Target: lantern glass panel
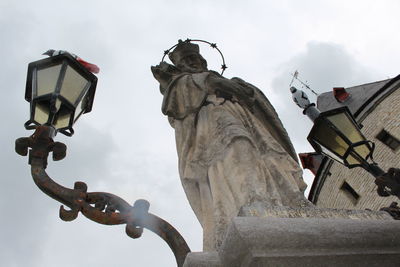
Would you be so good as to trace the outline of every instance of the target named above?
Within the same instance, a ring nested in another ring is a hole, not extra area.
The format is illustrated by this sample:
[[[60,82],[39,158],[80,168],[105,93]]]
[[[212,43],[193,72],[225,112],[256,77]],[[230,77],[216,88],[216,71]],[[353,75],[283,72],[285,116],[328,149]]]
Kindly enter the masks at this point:
[[[341,132],[349,139],[352,144],[363,141],[366,141],[365,137],[361,133],[358,127],[351,118],[350,118],[348,114],[343,112],[343,113],[334,114],[326,118],[333,123],[338,129]],[[364,159],[366,159],[370,153],[371,150],[368,144],[363,144],[352,148],[356,153]],[[347,158],[348,164],[358,164],[360,160],[358,160],[350,154]]]
[[[371,148],[368,144],[363,144],[358,146],[357,146],[352,149],[355,153],[353,154],[358,154],[361,158],[367,160],[367,159],[370,154],[372,149]],[[356,158],[358,157],[354,157],[352,154],[354,153],[352,151],[346,159],[349,165],[359,164],[362,162]]]
[[[311,137],[322,146],[336,154],[340,157],[343,157],[349,146],[342,137],[337,134],[332,127],[330,127],[321,121],[319,123],[315,124],[314,129],[314,135]]]
[[[317,142],[317,143],[319,146],[321,150],[321,152],[325,154],[339,162],[343,164],[344,163],[342,159],[335,154],[333,152],[326,148],[322,145]]]
[[[65,103],[62,102],[57,99],[56,101],[57,112],[53,124],[56,129],[60,129],[65,128],[69,126],[74,109],[71,109],[71,107]],[[59,104],[58,106],[57,104],[58,102]]]
[[[85,95],[81,102],[79,102],[76,108],[75,113],[74,120],[75,122],[84,111],[86,100],[86,95]]]
[[[86,79],[80,74],[72,68],[73,67],[68,66],[65,75],[64,80],[62,84],[61,91],[60,91],[62,96],[68,100],[71,104],[75,106],[77,101],[88,84],[88,80]]]
[[[59,114],[56,121],[54,125],[56,129],[59,129],[68,127],[69,125],[71,114]]]
[[[34,117],[34,121],[35,121],[40,124],[44,124],[48,121],[49,113],[49,109],[46,105],[42,105],[38,103],[35,106]]]
[[[37,96],[41,96],[46,94],[53,93],[55,90],[62,65],[61,64],[57,65],[42,69],[37,70]]]
[[[327,119],[332,122],[332,124],[336,126],[337,129],[341,132],[353,143],[354,143],[366,140],[365,139],[361,134],[359,130],[358,131],[358,126],[354,124],[352,120],[350,119],[346,113],[337,113],[339,114],[335,114],[328,116],[327,115]]]

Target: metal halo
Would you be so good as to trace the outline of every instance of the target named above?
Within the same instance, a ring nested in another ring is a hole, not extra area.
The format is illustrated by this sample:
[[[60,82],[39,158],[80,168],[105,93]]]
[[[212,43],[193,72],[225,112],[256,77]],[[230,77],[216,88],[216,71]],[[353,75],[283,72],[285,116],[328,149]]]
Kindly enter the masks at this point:
[[[202,42],[210,45],[212,48],[217,50],[221,56],[222,57],[222,61],[221,70],[222,68],[221,75],[222,75],[227,67],[225,63],[225,60],[223,55],[219,48],[218,48],[216,43],[211,43],[207,41],[198,39],[189,39],[189,38],[184,41],[185,42],[189,43],[192,42]],[[175,48],[179,43],[176,44],[170,48],[164,51],[164,54],[161,60],[161,62],[163,62],[165,57],[169,54],[171,50]]]

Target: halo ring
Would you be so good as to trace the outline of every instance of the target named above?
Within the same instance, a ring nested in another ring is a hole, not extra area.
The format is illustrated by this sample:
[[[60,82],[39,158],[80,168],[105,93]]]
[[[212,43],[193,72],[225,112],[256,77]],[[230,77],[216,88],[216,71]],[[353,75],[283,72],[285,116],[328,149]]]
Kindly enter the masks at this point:
[[[219,53],[222,59],[222,63],[221,68],[222,70],[220,74],[223,75],[224,72],[227,67],[225,63],[225,60],[223,55],[219,48],[218,48],[216,43],[212,43],[204,40],[196,39],[189,39],[189,38],[184,41],[185,42],[189,43],[192,42],[200,42],[205,43],[209,45],[214,49],[216,49]],[[161,62],[163,62],[165,57],[171,52],[171,50],[175,48],[179,43],[176,44],[170,48],[164,51],[164,54],[161,60]]]

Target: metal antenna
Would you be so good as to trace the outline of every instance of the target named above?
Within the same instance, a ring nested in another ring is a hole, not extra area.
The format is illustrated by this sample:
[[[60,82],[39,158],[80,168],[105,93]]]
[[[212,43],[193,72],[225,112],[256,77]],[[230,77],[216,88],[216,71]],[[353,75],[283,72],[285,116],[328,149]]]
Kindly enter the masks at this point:
[[[300,82],[300,83],[314,94],[317,96],[319,95],[316,92],[310,88],[310,86],[298,78],[299,71],[298,73],[297,69],[293,74],[291,74],[293,78],[292,79],[290,84],[289,86],[290,88],[295,79]]]
[[[298,73],[297,69],[294,73],[295,74],[290,74],[292,75],[292,79],[290,83],[289,87],[291,87],[295,78],[297,79]]]

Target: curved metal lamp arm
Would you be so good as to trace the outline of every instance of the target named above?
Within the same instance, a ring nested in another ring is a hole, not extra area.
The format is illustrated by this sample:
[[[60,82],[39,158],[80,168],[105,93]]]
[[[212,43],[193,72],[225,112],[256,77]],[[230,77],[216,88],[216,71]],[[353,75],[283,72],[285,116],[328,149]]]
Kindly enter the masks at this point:
[[[186,255],[191,251],[185,240],[174,227],[164,220],[148,212],[150,204],[145,200],[137,200],[132,206],[120,197],[109,193],[99,192],[87,192],[87,185],[82,182],[75,182],[74,189],[67,188],[60,185],[50,178],[46,172],[47,160],[48,154],[52,151],[54,160],[60,160],[64,158],[66,154],[66,146],[58,142],[53,142],[51,135],[51,129],[46,126],[39,126],[31,137],[25,138],[20,138],[16,140],[16,152],[21,155],[26,156],[30,146],[29,155],[29,162],[33,179],[37,186],[45,193],[70,208],[68,211],[64,206],[60,206],[60,218],[65,221],[71,221],[75,219],[80,212],[89,219],[101,224],[111,225],[126,224],[126,234],[133,238],[139,238],[142,234],[144,227],[159,235],[169,246],[175,255],[178,267],[183,266]]]

